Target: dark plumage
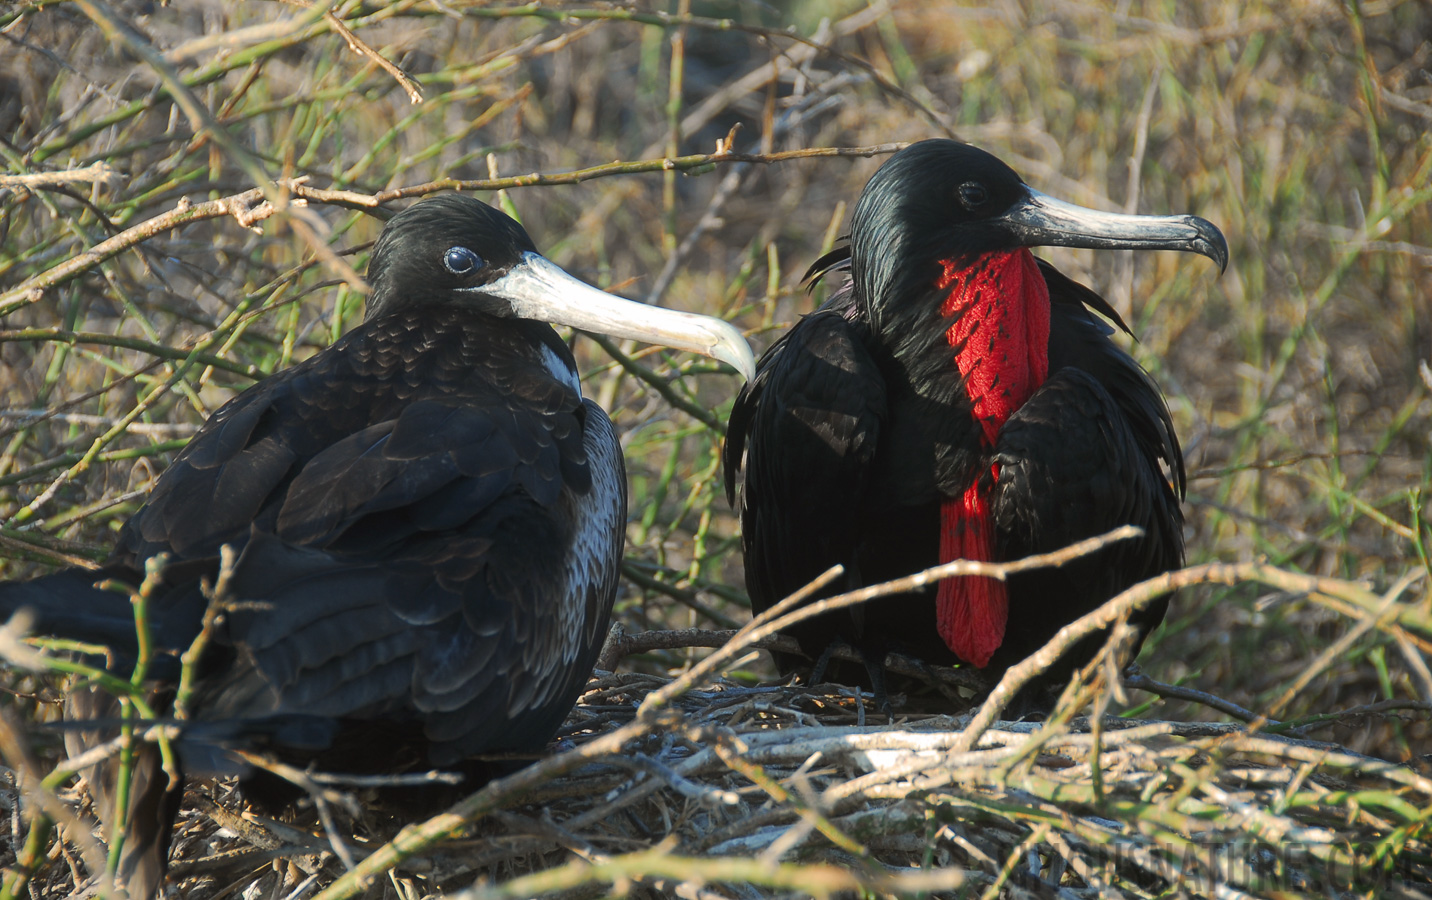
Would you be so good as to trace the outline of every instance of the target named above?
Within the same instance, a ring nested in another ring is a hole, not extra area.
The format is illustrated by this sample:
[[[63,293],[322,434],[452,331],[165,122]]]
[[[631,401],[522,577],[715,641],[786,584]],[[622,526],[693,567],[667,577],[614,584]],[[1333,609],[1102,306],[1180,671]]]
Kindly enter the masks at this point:
[[[869,182],[853,213],[849,243],[814,264],[814,278],[849,265],[851,281],[767,350],[732,412],[724,463],[733,504],[738,476],[748,590],[759,613],[837,563],[847,575],[826,593],[890,580],[957,557],[1004,561],[1053,550],[1124,524],[1141,525],[1146,534],[1066,566],[1013,575],[1004,587],[991,579],[966,578],[810,620],[790,630],[819,670],[832,643],[845,642],[863,655],[867,672],[831,669],[839,680],[880,682],[886,651],[903,651],[935,664],[974,663],[994,675],[1043,645],[1058,629],[1133,583],[1182,564],[1183,459],[1167,408],[1152,378],[1109,339],[1113,331],[1096,313],[1127,329],[1102,298],[1029,255],[1027,246],[1052,245],[1192,250],[1226,264],[1226,245],[1215,226],[1195,217],[1135,217],[1085,211],[1034,192],[995,156],[948,140],[915,143],[891,158]],[[1046,685],[1058,685],[1102,643],[1098,636],[1084,642],[1047,673]],[[1133,618],[1142,637],[1162,619],[1165,605],[1155,604]]]
[[[160,655],[149,672],[161,702],[171,702],[178,658],[198,634],[207,604],[199,580],[215,577],[222,545],[239,551],[224,611],[200,664],[180,760],[190,772],[242,769],[220,747],[256,748],[319,770],[389,773],[411,768],[454,767],[477,755],[540,751],[566,716],[589,675],[606,630],[623,550],[626,494],[621,452],[610,420],[581,395],[574,359],[548,321],[700,350],[749,371],[753,361],[740,335],[723,322],[629,303],[578,282],[539,255],[520,224],[471,197],[448,195],[421,202],[392,218],[377,242],[368,271],[373,288],[365,321],[330,348],[251,387],[215,413],[160,480],[145,506],[126,524],[102,573],[70,571],[0,589],[0,614],[31,606],[37,631],[110,646],[113,668],[127,678],[137,651],[129,598],[92,587],[103,576],[136,585],[154,555],[170,554],[165,583],[150,603],[150,626]],[[143,763],[121,873],[133,896],[151,896],[160,883],[178,790],[168,788],[152,751]],[[107,712],[103,698],[83,693],[78,702],[90,714]]]

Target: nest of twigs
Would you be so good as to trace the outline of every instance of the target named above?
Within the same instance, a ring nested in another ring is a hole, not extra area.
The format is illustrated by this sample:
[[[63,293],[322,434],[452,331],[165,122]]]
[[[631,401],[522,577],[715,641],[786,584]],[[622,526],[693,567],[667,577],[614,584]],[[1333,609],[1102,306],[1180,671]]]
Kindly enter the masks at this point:
[[[863,887],[881,893],[971,896],[1021,890],[1044,896],[1224,895],[1228,889],[1255,894],[1432,890],[1432,847],[1402,817],[1432,802],[1432,780],[1414,770],[1322,743],[1225,724],[1054,717],[1046,723],[997,722],[970,751],[955,750],[971,716],[898,717],[894,724],[857,726],[854,694],[779,685],[750,687],[719,680],[692,692],[617,752],[596,755],[569,774],[540,779],[521,794],[494,783],[492,811],[431,850],[412,857],[360,892],[369,897],[422,897],[475,884],[466,897],[511,897],[585,888],[597,894],[613,884],[689,898],[824,894]],[[381,819],[351,823],[352,833],[324,836],[310,807],[285,824],[249,812],[228,783],[208,783],[190,790],[176,835],[170,889],[193,898],[305,896],[345,871],[334,842],[359,859],[396,835],[401,822]],[[643,699],[671,681],[655,675],[609,674],[596,678],[567,726],[577,747],[632,721]],[[76,870],[56,865],[39,895],[65,896]]]
[[[960,715],[920,715],[897,696],[894,722],[877,712],[870,694],[833,685],[743,684],[721,673],[778,625],[765,617],[733,635],[697,631],[625,637],[615,628],[601,659],[609,667],[650,646],[722,646],[699,664],[677,675],[599,670],[547,756],[422,820],[395,816],[372,804],[374,779],[309,783],[310,796],[281,823],[249,811],[229,782],[193,784],[176,830],[169,885],[178,896],[255,898],[592,896],[610,893],[711,898],[829,895],[1105,897],[1286,895],[1426,896],[1432,889],[1432,844],[1426,834],[1432,791],[1425,759],[1396,764],[1308,736],[1331,720],[1425,714],[1425,704],[1378,704],[1302,722],[1284,722],[1128,672],[1110,681],[1123,614],[1172,582],[1234,576],[1244,567],[1202,567],[1139,586],[1070,626]],[[1113,623],[1110,649],[1079,675],[1041,722],[998,719],[1008,700],[1059,651],[1092,629]],[[1237,723],[1144,721],[1105,714],[1130,688],[1190,700],[1252,721]],[[31,885],[38,896],[57,897],[92,886],[79,852],[61,839]],[[83,790],[63,797],[83,815]],[[1300,577],[1261,569],[1258,580]]]

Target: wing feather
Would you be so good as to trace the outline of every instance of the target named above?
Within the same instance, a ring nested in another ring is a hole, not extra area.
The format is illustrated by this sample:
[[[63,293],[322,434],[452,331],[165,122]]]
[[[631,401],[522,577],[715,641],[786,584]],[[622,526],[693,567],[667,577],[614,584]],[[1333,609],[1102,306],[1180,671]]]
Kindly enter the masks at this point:
[[[836,560],[852,567],[863,522],[862,509],[885,414],[885,382],[866,348],[863,331],[837,303],[807,316],[763,355],[756,376],[739,397],[731,417],[724,460],[728,492],[734,493],[737,474],[744,473],[740,504],[748,586],[754,611],[761,612],[820,574]],[[819,642],[823,638],[810,630],[794,630],[799,639]]]
[[[218,640],[221,649],[191,708],[197,718],[252,722],[252,733],[271,732],[262,722],[305,715],[343,719],[383,717],[418,723],[435,765],[491,750],[518,749],[557,726],[591,669],[616,585],[626,504],[620,449],[606,416],[566,381],[552,377],[545,356],[493,353],[499,338],[474,352],[458,328],[420,340],[398,333],[404,345],[445,356],[441,376],[413,383],[392,373],[396,358],[383,347],[396,335],[360,329],[334,347],[237,397],[212,417],[125,530],[120,557],[138,562],[157,551],[203,559],[227,543],[241,550]],[[195,634],[202,604],[184,605]],[[429,316],[412,327],[441,329]]]

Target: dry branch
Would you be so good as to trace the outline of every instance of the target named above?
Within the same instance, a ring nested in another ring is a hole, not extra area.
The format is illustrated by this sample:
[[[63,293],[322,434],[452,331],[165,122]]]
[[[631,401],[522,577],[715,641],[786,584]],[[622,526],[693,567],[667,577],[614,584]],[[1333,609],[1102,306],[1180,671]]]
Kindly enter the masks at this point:
[[[604,164],[564,173],[537,173],[493,179],[446,179],[369,194],[344,190],[326,190],[308,187],[306,178],[284,179],[271,183],[298,201],[319,202],[366,210],[376,209],[394,200],[415,198],[442,191],[489,191],[561,184],[575,184],[597,178],[657,171],[693,171],[720,164],[738,162],[764,164],[823,157],[865,157],[897,151],[903,144],[887,144],[870,146],[814,148],[765,154],[712,153]],[[0,294],[0,318],[41,299],[45,291],[67,282],[148,239],[182,225],[232,215],[241,226],[249,228],[274,215],[278,208],[264,196],[270,191],[255,188],[217,200],[194,204],[185,199],[173,210],[132,227]],[[363,285],[350,282],[354,290],[367,291]]]
[[[524,795],[542,781],[569,774],[653,733],[672,730],[677,699],[751,643],[814,609],[849,604],[957,574],[978,574],[999,577],[1016,568],[1067,560],[1126,535],[1120,531],[1062,552],[1013,564],[952,563],[897,582],[809,604],[792,613],[785,612],[819,589],[819,582],[773,608],[735,635],[726,645],[675,680],[645,695],[633,720],[566,753],[544,760],[513,776],[494,783],[438,817],[403,830],[387,847],[377,851],[319,895],[324,900],[353,896],[364,880],[427,850],[449,833]],[[1024,663],[1012,669],[964,730],[952,735],[947,753],[953,758],[971,752],[996,723],[997,711],[1027,679],[1076,639],[1112,624],[1139,604],[1181,586],[1208,582],[1233,583],[1247,579],[1306,589],[1309,584],[1346,592],[1346,583],[1295,574],[1256,564],[1202,566],[1154,578],[1131,589],[1060,632],[1052,642]],[[1160,725],[1160,734],[1212,734],[1215,741],[1229,741],[1239,733],[1240,727],[1165,724]],[[908,770],[896,769],[906,777],[935,768],[947,773],[929,786],[952,784],[965,769],[951,769],[938,758],[915,759]],[[809,759],[823,750],[812,747],[810,738],[789,733],[775,738],[797,748],[795,759]],[[1032,737],[1046,754],[1059,749],[1059,733],[1042,728]],[[1105,739],[1100,765],[1128,759],[1127,753],[1113,752],[1125,742]],[[748,736],[742,758],[749,762],[764,740]],[[1307,742],[1280,737],[1279,753],[1291,753]],[[1389,778],[1380,762],[1362,760],[1357,765]],[[1036,782],[1042,792],[1066,791],[1045,779]],[[692,775],[685,765],[673,770],[686,779]],[[1117,781],[1112,773],[1104,773],[1108,785]],[[978,766],[977,771],[988,772],[989,766]]]
[[[33,188],[74,183],[85,183],[104,184],[112,186],[119,180],[119,174],[106,162],[102,160],[83,168],[66,170],[29,173],[14,175],[0,174],[0,188],[13,187]]]
[[[1201,879],[1255,891],[1273,875],[1235,865],[1244,852],[1274,852],[1301,883],[1325,877],[1325,866],[1360,872],[1358,885],[1383,876],[1361,848],[1396,843],[1390,862],[1397,877],[1432,880],[1426,843],[1408,829],[1432,800],[1432,780],[1406,767],[1293,735],[1255,733],[1245,724],[1154,722],[1077,716],[1078,708],[1061,706],[1046,722],[982,722],[990,703],[974,716],[910,717],[894,727],[852,727],[851,697],[785,686],[747,687],[709,678],[722,657],[752,644],[761,625],[730,635],[725,648],[679,678],[624,674],[599,677],[573,716],[580,744],[488,786],[434,819],[404,828],[342,875],[323,862],[308,874],[337,878],[318,898],[355,897],[369,880],[398,865],[416,872],[467,871],[443,842],[476,840],[487,866],[504,859],[515,877],[460,896],[508,897],[629,880],[672,891],[692,880],[709,891],[726,881],[773,891],[941,891],[1011,879],[1030,889],[1061,894],[1068,880],[1102,893]],[[1324,590],[1352,591],[1348,584],[1247,565],[1188,569],[1139,585],[1057,638],[1042,653],[1059,649],[1074,635],[1117,619],[1132,604],[1174,585],[1254,577],[1290,590],[1316,580]],[[247,851],[209,864],[178,863],[175,877],[199,877],[253,865],[260,858]],[[1065,877],[1008,865],[1031,852],[1062,861]],[[621,823],[664,820],[666,841],[653,847]],[[286,851],[269,838],[254,838],[270,858],[329,847],[306,838]],[[682,646],[717,642],[692,631],[650,638],[651,645]],[[341,826],[324,813],[326,837],[355,852],[367,839],[334,832]],[[319,796],[329,791],[316,773],[291,773]],[[502,834],[541,811],[522,842]],[[1366,812],[1350,820],[1335,814],[1346,796]],[[835,871],[825,867],[832,843],[846,848]]]

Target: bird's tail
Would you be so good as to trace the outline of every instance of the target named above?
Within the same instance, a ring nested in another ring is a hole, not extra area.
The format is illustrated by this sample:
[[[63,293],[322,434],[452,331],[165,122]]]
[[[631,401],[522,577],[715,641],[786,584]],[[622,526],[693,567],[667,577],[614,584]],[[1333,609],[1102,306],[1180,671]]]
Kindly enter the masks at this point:
[[[141,580],[135,573],[121,566],[95,570],[68,569],[25,582],[0,583],[0,624],[8,621],[23,608],[32,616],[26,630],[29,634],[64,639],[108,647],[112,666],[127,673],[138,653],[135,611],[130,595]],[[165,569],[164,582],[149,602],[149,627],[153,648],[158,651],[183,652],[198,633],[207,601],[199,587],[199,576],[188,563]],[[118,589],[99,587],[106,582],[117,582]],[[152,675],[163,678],[163,673],[155,671]]]
[[[96,585],[111,577],[112,572],[69,569],[29,581],[0,584],[0,620],[7,621],[22,609],[27,609],[32,617],[28,629],[30,633],[110,646],[118,652],[128,649],[131,656],[137,652],[134,611],[127,593],[100,589]]]

